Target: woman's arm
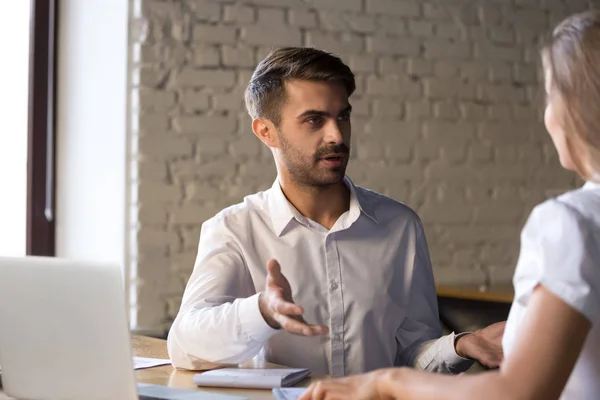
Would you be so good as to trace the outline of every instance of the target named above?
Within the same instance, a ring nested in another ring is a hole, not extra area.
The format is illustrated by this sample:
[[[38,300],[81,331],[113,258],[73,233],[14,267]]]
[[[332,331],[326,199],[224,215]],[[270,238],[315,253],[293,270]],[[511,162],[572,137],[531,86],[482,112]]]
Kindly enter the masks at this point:
[[[302,400],[315,399],[375,399],[462,400],[466,399],[507,400],[550,400],[559,398],[564,388],[583,346],[591,325],[585,317],[542,286],[538,286],[531,297],[526,317],[520,328],[520,335],[510,356],[506,358],[500,370],[476,375],[463,375],[456,377],[425,373],[406,368],[389,369],[337,380],[319,382],[312,386]]]

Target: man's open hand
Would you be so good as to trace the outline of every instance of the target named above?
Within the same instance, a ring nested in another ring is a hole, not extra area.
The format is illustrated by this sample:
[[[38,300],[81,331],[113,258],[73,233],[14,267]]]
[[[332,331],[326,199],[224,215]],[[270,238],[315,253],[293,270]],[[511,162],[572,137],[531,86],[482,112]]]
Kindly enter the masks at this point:
[[[281,272],[280,266],[277,261],[272,259],[267,262],[267,278],[265,291],[259,297],[259,308],[263,317],[268,324],[275,329],[283,329],[288,332],[307,336],[320,335],[328,333],[328,328],[324,326],[310,325],[305,322],[302,316],[304,312],[303,308],[293,302],[291,290],[289,282]]]

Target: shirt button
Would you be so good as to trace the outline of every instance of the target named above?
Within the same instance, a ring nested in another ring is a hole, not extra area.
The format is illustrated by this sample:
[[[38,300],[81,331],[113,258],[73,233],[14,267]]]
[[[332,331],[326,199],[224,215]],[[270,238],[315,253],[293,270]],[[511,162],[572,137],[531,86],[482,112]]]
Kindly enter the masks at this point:
[[[341,335],[340,333],[336,333],[334,336],[334,340],[338,341],[341,340]]]
[[[338,284],[337,282],[333,282],[331,285],[331,289],[334,290],[336,290],[338,288]]]

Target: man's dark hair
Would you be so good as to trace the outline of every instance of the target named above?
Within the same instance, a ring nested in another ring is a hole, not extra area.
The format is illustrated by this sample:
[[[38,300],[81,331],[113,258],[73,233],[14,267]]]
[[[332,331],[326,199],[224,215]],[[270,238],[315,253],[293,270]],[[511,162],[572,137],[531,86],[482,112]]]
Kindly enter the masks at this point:
[[[313,48],[285,47],[272,51],[264,60],[259,63],[252,76],[245,92],[245,101],[248,112],[252,118],[265,118],[270,120],[277,126],[280,122],[280,110],[286,99],[285,86],[285,80],[300,80],[338,82],[342,84],[346,89],[349,97],[356,89],[354,75],[348,66],[338,57],[324,51]]]

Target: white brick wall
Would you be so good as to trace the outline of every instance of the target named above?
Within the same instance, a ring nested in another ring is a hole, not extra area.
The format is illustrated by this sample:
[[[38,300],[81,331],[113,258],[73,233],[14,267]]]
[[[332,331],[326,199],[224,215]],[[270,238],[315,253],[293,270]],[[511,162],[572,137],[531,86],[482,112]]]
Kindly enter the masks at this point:
[[[313,45],[339,54],[356,72],[357,91],[351,100],[354,106],[352,160],[348,172],[355,182],[403,201],[418,211],[424,220],[437,279],[443,282],[481,282],[483,275],[477,268],[487,269],[496,281],[510,279],[518,250],[518,235],[527,213],[552,190],[564,190],[577,184],[571,174],[562,171],[541,123],[542,100],[537,55],[540,36],[567,14],[591,6],[583,0],[132,0],[141,12],[133,19],[132,117],[135,178],[131,190],[137,194],[132,225],[136,265],[135,290],[138,298],[139,325],[164,330],[177,311],[184,286],[193,265],[201,223],[224,207],[240,201],[243,196],[271,186],[275,173],[270,153],[253,135],[243,104],[243,91],[255,65],[275,46]]]

